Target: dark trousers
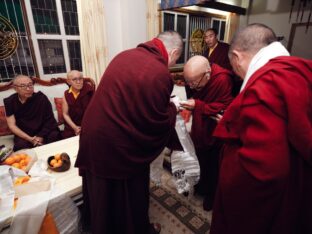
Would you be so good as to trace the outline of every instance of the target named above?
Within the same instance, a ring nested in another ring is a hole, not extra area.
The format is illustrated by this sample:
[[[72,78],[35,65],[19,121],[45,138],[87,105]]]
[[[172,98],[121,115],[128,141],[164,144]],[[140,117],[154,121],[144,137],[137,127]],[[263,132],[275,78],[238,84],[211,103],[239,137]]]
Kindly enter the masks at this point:
[[[218,144],[209,149],[201,150],[196,150],[196,152],[199,162],[201,172],[200,173],[200,178],[199,182],[195,187],[195,193],[199,194],[204,196],[204,209],[209,210],[212,208],[212,204],[214,200],[215,195],[218,182],[219,166],[219,156],[221,147],[222,146]]]
[[[149,203],[149,172],[141,174],[129,179],[113,179],[101,178],[94,175],[87,171],[85,179],[83,182],[88,194],[84,199],[89,199],[89,201],[83,201],[89,203],[91,218],[91,229],[93,234],[147,234],[150,230],[148,211]]]

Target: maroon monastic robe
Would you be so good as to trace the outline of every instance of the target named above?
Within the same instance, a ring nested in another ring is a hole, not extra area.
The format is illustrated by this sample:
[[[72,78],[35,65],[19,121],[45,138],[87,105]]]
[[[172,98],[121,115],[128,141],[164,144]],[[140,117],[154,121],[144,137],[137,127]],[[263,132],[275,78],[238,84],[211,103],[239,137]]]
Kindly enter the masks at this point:
[[[208,49],[204,51],[203,56],[207,58],[208,58],[210,65],[216,64],[232,72],[232,68],[228,57],[229,48],[229,44],[222,42],[219,41],[218,44],[211,54],[208,57],[209,51],[209,47]],[[236,96],[240,89],[242,82],[239,78],[234,75],[231,77],[233,85],[232,88],[232,95]],[[186,87],[186,93],[188,98],[189,98],[193,96],[193,92],[187,84]]]
[[[44,138],[44,143],[50,143],[56,141],[60,139],[60,132],[58,128],[57,123],[54,117],[51,104],[47,97],[40,91],[35,93],[23,103],[20,103],[17,92],[9,97],[4,99],[4,103],[6,111],[6,115],[9,116],[14,115],[16,122],[16,126],[26,133],[31,136],[36,136]],[[15,135],[14,140],[14,150],[18,150],[24,148],[33,148],[33,144]]]
[[[229,48],[229,44],[222,42],[219,41],[218,44],[209,57],[209,48],[204,52],[204,56],[209,59],[210,64],[217,64],[222,67],[228,70],[232,70],[232,69],[228,56]]]
[[[174,104],[170,103],[170,97],[173,87],[173,82],[168,71],[165,48],[160,41],[154,42],[155,40],[140,45],[136,48],[122,52],[113,59],[107,68],[95,93],[85,113],[82,123],[82,131],[80,137],[80,146],[75,166],[86,172],[86,184],[90,202],[91,212],[91,223],[93,233],[115,233],[129,233],[144,234],[148,233],[148,207],[149,165],[161,152],[174,132],[175,120],[177,112]],[[120,210],[123,215],[120,217]],[[102,194],[97,194],[99,190]],[[119,202],[114,199],[118,198]]]
[[[231,94],[232,85],[232,81],[231,79],[232,73],[216,64],[212,64],[211,69],[212,71],[210,75],[210,79],[206,85],[199,91],[195,91],[193,95],[193,99],[195,99],[195,107],[193,113],[193,119],[191,132],[191,136],[194,143],[196,149],[206,149],[213,145],[214,141],[212,134],[217,124],[217,122],[209,117],[214,116],[219,113],[223,110],[224,111],[231,102],[233,98]]]
[[[68,113],[73,122],[78,126],[81,126],[82,119],[85,111],[93,95],[94,91],[90,84],[89,84],[85,82],[83,88],[81,89],[77,99],[74,97],[73,93],[69,93],[67,89],[64,93],[64,96],[66,99],[68,106]],[[62,134],[64,138],[68,138],[76,135],[73,129],[68,125],[66,121],[64,123],[65,126]]]
[[[312,98],[311,86],[312,82],[312,62],[294,57],[278,57],[271,60],[265,65],[254,73],[243,90],[236,98],[228,108],[215,131],[215,135],[227,141],[223,151],[220,172],[219,182],[212,220],[211,234],[312,234],[312,106],[311,102]]]
[[[193,97],[195,101],[195,107],[193,113],[191,133],[191,137],[194,143],[201,170],[200,181],[196,187],[196,191],[206,196],[204,204],[205,209],[210,210],[212,205],[217,183],[218,172],[219,150],[221,144],[212,137],[213,132],[217,124],[211,117],[225,110],[232,100],[232,87],[231,72],[215,64],[210,67],[212,71],[208,82],[200,91],[194,92]]]

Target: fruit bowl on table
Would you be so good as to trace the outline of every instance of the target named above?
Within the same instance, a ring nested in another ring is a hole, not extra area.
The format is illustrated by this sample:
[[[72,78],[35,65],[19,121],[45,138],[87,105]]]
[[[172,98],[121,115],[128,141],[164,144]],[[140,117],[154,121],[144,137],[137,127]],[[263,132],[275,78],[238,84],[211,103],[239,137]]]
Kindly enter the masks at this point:
[[[58,154],[51,156],[47,159],[48,167],[51,170],[57,172],[63,172],[69,170],[69,169],[71,165],[70,158],[68,154],[66,153],[60,153],[62,154]]]

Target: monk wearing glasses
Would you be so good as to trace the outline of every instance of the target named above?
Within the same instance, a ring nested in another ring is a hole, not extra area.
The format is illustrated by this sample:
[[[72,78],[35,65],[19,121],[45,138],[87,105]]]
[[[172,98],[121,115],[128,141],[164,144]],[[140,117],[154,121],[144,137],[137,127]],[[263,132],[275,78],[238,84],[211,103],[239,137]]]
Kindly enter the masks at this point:
[[[88,83],[84,82],[83,76],[78,70],[73,70],[67,73],[67,81],[71,88],[65,91],[62,104],[62,108],[63,116],[65,121],[64,126],[65,124],[64,130],[62,134],[64,138],[68,138],[80,134],[81,128],[81,124],[84,113],[92,97],[94,92],[94,88]]]
[[[18,75],[13,80],[13,85],[16,93],[4,99],[4,103],[6,112],[8,126],[14,135],[14,151],[25,148],[30,148],[44,144],[53,142],[61,139],[60,132],[58,128],[57,123],[54,117],[51,104],[46,95],[41,92],[34,92],[34,85],[32,79],[25,75]]]
[[[192,90],[193,94],[192,98],[181,103],[181,106],[191,111],[192,113],[192,122],[191,135],[199,162],[201,171],[200,179],[199,183],[195,186],[195,193],[205,196],[203,206],[205,210],[211,210],[213,204],[216,187],[217,186],[219,153],[222,144],[211,136],[217,124],[216,118],[218,114],[225,110],[232,100],[232,82],[231,77],[232,73],[216,64],[210,65],[208,59],[202,56],[194,56],[188,60],[184,67],[184,75],[186,82]]]

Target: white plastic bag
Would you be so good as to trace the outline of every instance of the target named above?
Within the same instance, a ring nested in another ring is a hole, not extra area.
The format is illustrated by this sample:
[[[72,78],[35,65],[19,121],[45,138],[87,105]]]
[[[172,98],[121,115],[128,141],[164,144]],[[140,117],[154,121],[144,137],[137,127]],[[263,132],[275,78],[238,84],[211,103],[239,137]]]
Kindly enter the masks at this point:
[[[172,172],[175,184],[177,188],[178,193],[182,193],[189,192],[193,190],[194,185],[198,183],[200,176],[200,169],[198,160],[195,151],[194,145],[188,132],[187,131],[183,118],[179,115],[177,115],[175,128],[181,144],[183,148],[183,151],[173,151],[171,155],[171,162]]]
[[[151,181],[155,183],[156,186],[160,186],[161,184],[161,179],[163,168],[164,154],[165,148],[160,155],[150,164],[150,177]]]

